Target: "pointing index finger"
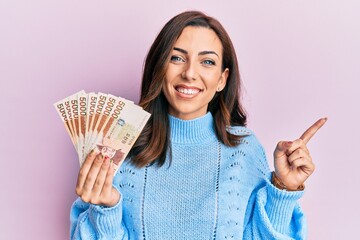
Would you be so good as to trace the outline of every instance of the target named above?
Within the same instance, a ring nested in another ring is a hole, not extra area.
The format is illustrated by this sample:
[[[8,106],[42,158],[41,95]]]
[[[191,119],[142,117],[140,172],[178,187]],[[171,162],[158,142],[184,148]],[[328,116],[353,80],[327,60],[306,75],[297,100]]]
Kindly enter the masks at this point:
[[[303,140],[305,144],[311,139],[320,128],[324,125],[327,120],[327,118],[322,118],[317,121],[302,134],[300,138],[301,139]]]

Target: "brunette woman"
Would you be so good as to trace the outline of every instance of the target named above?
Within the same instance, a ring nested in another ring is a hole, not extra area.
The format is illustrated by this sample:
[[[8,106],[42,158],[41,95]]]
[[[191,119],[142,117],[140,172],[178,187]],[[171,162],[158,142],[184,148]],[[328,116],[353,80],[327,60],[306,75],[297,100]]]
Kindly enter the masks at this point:
[[[110,160],[103,157],[97,151],[93,151],[80,169],[76,191],[79,197],[74,203],[71,210],[71,239],[147,239],[151,240],[188,239],[305,239],[307,229],[303,213],[297,202],[303,194],[305,180],[313,173],[314,166],[306,144],[319,128],[325,123],[326,119],[321,119],[308,129],[298,140],[278,142],[274,154],[274,172],[270,172],[263,148],[252,131],[246,128],[246,114],[239,99],[241,91],[240,78],[237,60],[233,45],[227,33],[217,20],[198,11],[188,11],[175,16],[164,26],[151,47],[146,59],[142,81],[140,105],[152,115],[128,157],[114,178]]]

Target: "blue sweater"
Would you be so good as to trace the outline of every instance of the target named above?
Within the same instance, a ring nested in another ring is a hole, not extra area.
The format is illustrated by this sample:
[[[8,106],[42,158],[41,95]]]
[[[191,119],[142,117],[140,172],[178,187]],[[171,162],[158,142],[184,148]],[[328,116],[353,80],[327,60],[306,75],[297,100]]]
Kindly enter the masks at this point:
[[[263,148],[250,130],[244,127],[233,127],[228,130],[235,134],[244,136],[237,147],[229,147],[221,144],[216,137],[213,116],[208,112],[206,115],[196,119],[186,121],[170,116],[170,146],[165,165],[160,168],[153,166],[148,166],[140,169],[135,167],[128,162],[124,162],[114,179],[113,185],[121,194],[121,198],[118,204],[113,207],[108,208],[85,203],[81,199],[77,199],[74,203],[71,210],[71,239],[145,239],[152,240],[185,239],[237,239],[305,239],[307,230],[304,215],[296,201],[303,195],[303,191],[295,192],[289,192],[275,188],[270,181],[270,172]],[[169,158],[171,154],[171,165]]]

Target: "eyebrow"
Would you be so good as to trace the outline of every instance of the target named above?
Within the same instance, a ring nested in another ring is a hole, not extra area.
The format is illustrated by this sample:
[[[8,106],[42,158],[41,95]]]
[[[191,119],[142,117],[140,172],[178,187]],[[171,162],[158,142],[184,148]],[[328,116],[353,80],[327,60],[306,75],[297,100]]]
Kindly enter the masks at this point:
[[[202,51],[198,53],[199,57],[201,55],[213,54],[219,57],[219,55],[214,51]],[[173,49],[182,53],[187,54],[189,53],[185,50],[180,48],[174,47]]]

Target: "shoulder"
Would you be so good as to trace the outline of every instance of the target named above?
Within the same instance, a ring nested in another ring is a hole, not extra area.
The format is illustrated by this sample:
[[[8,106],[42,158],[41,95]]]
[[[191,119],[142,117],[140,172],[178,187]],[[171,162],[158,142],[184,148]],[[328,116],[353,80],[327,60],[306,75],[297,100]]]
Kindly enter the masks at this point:
[[[242,126],[231,126],[226,130],[230,133],[234,135],[240,136],[239,144],[236,146],[227,148],[228,156],[229,159],[234,158],[239,158],[239,154],[243,160],[247,163],[252,165],[256,165],[260,169],[262,173],[269,171],[268,164],[265,151],[262,145],[252,130],[246,127]]]
[[[240,136],[244,136],[251,135],[253,132],[248,128],[244,126],[228,126],[227,129],[228,132],[232,134]]]
[[[240,136],[240,146],[242,142],[243,143],[244,143],[250,147],[255,147],[255,146],[263,148],[262,147],[262,146],[255,134],[252,130],[246,127],[242,126],[231,126],[227,128],[227,131],[232,134],[238,136]]]

